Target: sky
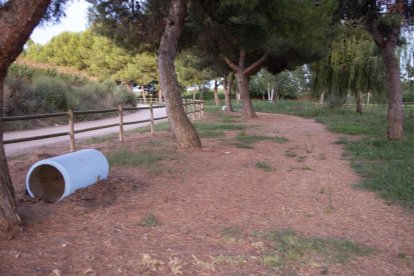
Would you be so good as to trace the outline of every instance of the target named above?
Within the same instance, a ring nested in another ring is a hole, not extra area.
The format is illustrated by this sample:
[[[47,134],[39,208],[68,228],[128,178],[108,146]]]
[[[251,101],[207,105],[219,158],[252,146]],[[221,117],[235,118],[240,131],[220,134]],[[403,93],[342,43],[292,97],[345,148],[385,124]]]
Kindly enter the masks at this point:
[[[56,24],[44,24],[46,25],[36,27],[31,36],[31,38],[35,43],[45,44],[51,40],[55,36],[65,31],[79,32],[85,30],[87,27],[87,9],[89,5],[86,1],[82,0],[73,0],[68,6],[65,12],[67,17],[62,18],[60,23]]]

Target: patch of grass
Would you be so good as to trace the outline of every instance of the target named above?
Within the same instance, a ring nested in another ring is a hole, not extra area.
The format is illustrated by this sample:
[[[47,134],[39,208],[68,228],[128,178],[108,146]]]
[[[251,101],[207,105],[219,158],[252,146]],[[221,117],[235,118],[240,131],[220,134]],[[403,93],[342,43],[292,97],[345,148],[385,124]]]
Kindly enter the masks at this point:
[[[217,115],[219,120],[223,123],[240,123],[241,120],[240,117],[229,114],[224,114],[222,113]]]
[[[291,158],[295,157],[297,156],[296,152],[295,152],[291,150],[286,150],[285,152],[285,156]]]
[[[199,133],[200,137],[207,138],[215,138],[224,136],[224,132],[226,131],[237,130],[241,130],[245,128],[241,125],[233,124],[226,123],[228,124],[210,123],[194,123],[194,125]]]
[[[270,139],[272,140],[272,141],[276,143],[282,143],[280,144],[286,143],[290,140],[288,139],[283,137],[279,137],[277,136]]]
[[[260,141],[270,140],[272,138],[266,137],[268,136],[254,135],[248,135],[243,131],[241,132],[240,132],[236,138],[239,142],[250,144]]]
[[[373,252],[373,249],[359,245],[349,240],[313,237],[302,237],[290,230],[284,230],[280,231],[268,231],[260,233],[256,236],[260,237],[270,243],[271,251],[264,255],[261,260],[263,264],[281,270],[290,269],[294,269],[301,265],[312,264],[317,263],[321,264],[338,263],[343,263],[355,257],[368,255]]]
[[[159,122],[161,123],[156,123],[154,126],[154,131],[157,132],[164,131],[168,131],[170,130],[170,126],[169,122]],[[150,132],[150,127],[148,126],[144,126],[146,127],[140,127],[133,131],[136,131],[138,133],[145,133]]]
[[[157,217],[153,214],[149,213],[150,214],[146,214],[144,218],[140,221],[139,225],[141,226],[150,228],[159,226],[160,224],[160,223]]]
[[[236,148],[252,149],[254,149],[254,147],[250,144],[238,143],[233,144],[237,147]]]
[[[242,234],[242,232],[240,228],[236,226],[232,226],[224,228],[220,231],[220,233],[226,241],[231,241],[233,242],[237,240]]]
[[[102,143],[112,141],[118,138],[118,134],[110,134],[110,135],[95,137],[90,138],[85,141],[84,143],[87,145]]]
[[[298,162],[304,162],[306,160],[307,156],[299,156],[297,159]]]
[[[263,169],[262,170],[267,172],[275,170],[265,161],[259,161],[255,163],[255,167],[259,169]]]
[[[240,148],[245,148],[252,149],[255,142],[264,141],[272,141],[276,143],[284,143],[288,142],[288,139],[281,137],[275,136],[277,137],[273,137],[258,135],[249,135],[244,132],[245,131],[241,131],[237,136],[236,139],[237,143],[235,145]]]
[[[110,154],[108,159],[111,166],[128,166],[132,167],[137,166],[152,167],[156,165],[158,161],[162,160],[162,156],[154,151],[150,150],[142,150],[138,151],[125,148],[123,148]]]

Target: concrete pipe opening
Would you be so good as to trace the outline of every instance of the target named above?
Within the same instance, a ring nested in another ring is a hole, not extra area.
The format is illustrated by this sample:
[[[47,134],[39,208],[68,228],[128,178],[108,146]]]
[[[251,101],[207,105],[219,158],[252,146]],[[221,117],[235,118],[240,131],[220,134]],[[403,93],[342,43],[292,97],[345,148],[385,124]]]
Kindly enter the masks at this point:
[[[40,199],[46,202],[53,202],[58,201],[80,188],[84,188],[108,177],[109,169],[109,164],[105,156],[99,151],[91,149],[87,149],[43,160],[37,162],[30,168],[26,178],[26,187],[28,194],[32,197]]]
[[[63,196],[65,188],[65,184],[63,176],[56,168],[50,165],[40,165],[33,170],[29,178],[30,188],[35,198],[43,200],[46,202],[54,202],[58,200]]]

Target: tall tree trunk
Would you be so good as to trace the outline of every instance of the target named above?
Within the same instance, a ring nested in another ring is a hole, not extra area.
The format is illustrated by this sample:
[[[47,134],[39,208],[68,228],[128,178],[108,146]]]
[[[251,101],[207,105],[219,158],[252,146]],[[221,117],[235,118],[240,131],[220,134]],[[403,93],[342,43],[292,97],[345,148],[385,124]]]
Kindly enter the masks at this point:
[[[246,51],[243,49],[241,49],[239,55],[239,60],[238,65],[234,64],[228,57],[223,57],[225,63],[234,71],[237,80],[238,88],[243,105],[243,116],[246,118],[257,118],[249,93],[249,89],[248,80],[249,76],[256,72],[262,67],[268,56],[268,53],[263,54],[257,61],[250,65],[251,66],[246,67]]]
[[[234,75],[235,74],[231,73],[227,76],[225,74],[224,79],[225,96],[225,100],[226,112],[234,112],[231,102],[231,89],[233,85],[234,79]]]
[[[186,13],[186,0],[172,0],[170,4],[169,13],[168,17],[165,20],[165,28],[160,43],[157,59],[161,90],[163,91],[165,98],[167,113],[173,133],[177,141],[178,148],[200,148],[202,147],[200,139],[197,132],[186,115],[182,102],[182,98],[180,88],[177,79],[174,65],[174,61],[176,54],[178,41],[181,35],[182,30]]]
[[[147,99],[145,90],[143,90],[142,94],[143,98],[143,102],[146,104],[147,103]]]
[[[3,86],[9,65],[13,62],[22,51],[25,43],[28,39],[33,30],[45,13],[51,0],[10,0],[0,6],[0,238],[12,238],[21,228],[21,220],[16,207],[14,191],[8,168],[3,142],[3,125],[1,121],[3,114]]]
[[[375,42],[378,47],[385,65],[386,75],[386,79],[388,94],[388,113],[387,117],[388,121],[387,134],[388,139],[393,140],[401,139],[404,135],[403,124],[404,119],[403,110],[403,103],[400,79],[400,72],[399,63],[395,53],[396,47],[400,34],[400,27],[394,27],[385,35],[378,29],[378,23],[370,25],[370,30]]]
[[[220,99],[218,95],[218,91],[219,83],[217,80],[214,80],[214,84],[213,91],[215,104],[216,106],[220,106],[221,102],[220,104]]]
[[[257,118],[257,116],[249,94],[249,90],[248,77],[241,71],[240,71],[235,74],[237,82],[238,89],[243,105],[243,116],[246,118]]]
[[[361,93],[358,91],[355,96],[355,109],[356,113],[362,114],[362,110],[361,97]]]
[[[21,220],[16,207],[14,190],[10,176],[4,149],[3,140],[3,129],[2,116],[3,112],[2,108],[3,104],[3,97],[0,97],[0,145],[1,143],[0,152],[0,239],[11,238],[20,230]],[[3,95],[3,88],[4,76],[0,76],[0,95]]]

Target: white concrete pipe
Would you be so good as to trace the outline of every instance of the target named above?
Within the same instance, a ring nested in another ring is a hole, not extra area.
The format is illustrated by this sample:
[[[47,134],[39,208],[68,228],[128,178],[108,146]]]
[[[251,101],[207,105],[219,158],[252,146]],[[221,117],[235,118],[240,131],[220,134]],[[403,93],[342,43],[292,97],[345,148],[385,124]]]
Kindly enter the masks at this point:
[[[86,149],[62,155],[39,161],[32,165],[26,177],[26,188],[28,193],[31,197],[38,198],[47,202],[54,202],[62,199],[78,189],[86,187],[96,183],[100,180],[107,179],[109,171],[109,164],[105,156],[99,151],[92,149]]]

